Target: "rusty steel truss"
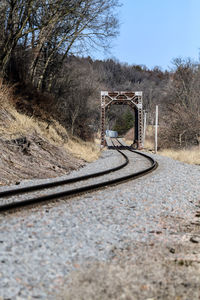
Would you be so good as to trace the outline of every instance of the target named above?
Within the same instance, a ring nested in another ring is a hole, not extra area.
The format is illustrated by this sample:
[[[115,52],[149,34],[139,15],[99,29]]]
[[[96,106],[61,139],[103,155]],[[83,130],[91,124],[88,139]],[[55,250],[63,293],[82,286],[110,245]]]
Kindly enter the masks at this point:
[[[106,91],[101,91],[101,145],[105,147],[105,120],[106,110],[110,108],[111,105],[129,105],[135,112],[135,132],[134,136],[133,145],[138,149],[142,149],[143,147],[143,119],[142,98],[142,93],[141,91],[135,92],[130,92],[116,91],[112,92]]]

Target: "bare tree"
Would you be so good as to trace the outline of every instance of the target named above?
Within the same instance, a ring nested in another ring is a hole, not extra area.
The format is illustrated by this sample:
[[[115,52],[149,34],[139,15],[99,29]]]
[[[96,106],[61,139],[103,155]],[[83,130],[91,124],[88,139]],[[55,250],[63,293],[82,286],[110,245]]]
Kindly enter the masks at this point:
[[[117,33],[118,22],[113,13],[113,9],[118,5],[118,1],[108,0],[83,0],[78,2],[78,4],[71,14],[61,16],[63,17],[62,22],[56,23],[51,35],[47,54],[38,83],[38,89],[41,89],[48,75],[48,67],[51,66],[50,74],[53,70],[54,75],[60,67],[67,56],[72,53],[83,53],[91,47],[108,47],[110,38],[114,37]],[[53,64],[58,52],[61,53],[59,63]]]
[[[28,35],[28,34],[37,30],[37,26],[33,28],[29,27],[28,25],[31,14],[33,14],[35,4],[36,0],[3,0],[0,5],[0,15],[2,16],[1,25],[3,33],[1,38],[0,59],[1,76],[3,77],[5,74],[7,66],[11,56],[12,52],[18,44],[19,40]]]
[[[166,109],[166,113],[163,118],[165,121],[164,126],[161,128],[160,135],[162,138],[162,142],[163,146],[168,147],[172,146],[181,147],[185,147],[199,143],[196,137],[200,135],[200,75],[200,68],[198,64],[194,63],[189,59],[181,59],[179,58],[174,60],[174,65],[175,67],[168,86],[168,91],[167,95],[168,99],[165,105]]]
[[[32,56],[30,64],[30,79],[40,90],[48,77],[53,78],[53,76],[58,70],[67,56],[71,53],[83,52],[91,47],[109,47],[109,39],[113,37],[117,34],[118,24],[114,9],[119,5],[117,0],[41,0],[2,0],[0,4],[0,16],[2,17],[1,24],[3,34],[0,40],[0,60],[1,76],[4,76],[11,56],[17,45],[22,45],[25,50],[31,51]]]

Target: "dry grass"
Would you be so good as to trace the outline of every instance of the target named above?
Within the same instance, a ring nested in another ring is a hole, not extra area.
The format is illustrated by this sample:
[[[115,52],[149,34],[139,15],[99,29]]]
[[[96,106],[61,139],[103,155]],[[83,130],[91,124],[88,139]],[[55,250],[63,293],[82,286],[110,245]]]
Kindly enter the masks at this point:
[[[193,164],[200,165],[200,149],[197,145],[197,147],[193,147],[189,149],[162,149],[158,151],[158,154],[161,155],[169,157],[173,159],[181,161],[189,164]],[[154,127],[152,126],[148,126],[146,132],[146,138],[145,142],[144,147],[145,150],[150,151],[154,150]]]
[[[70,151],[74,156],[82,159],[88,162],[94,161],[98,158],[100,153],[99,148],[94,144],[85,142],[79,139],[70,138],[65,128],[60,125],[57,121],[51,119],[51,124],[47,124],[47,123],[20,113],[16,111],[13,102],[13,96],[13,92],[12,88],[6,85],[3,85],[0,79],[0,137],[7,140],[18,138],[24,136],[33,134],[34,136],[37,135],[48,140],[52,144],[57,146],[61,146],[68,151]]]
[[[200,165],[200,149],[197,145],[196,147],[192,147],[191,149],[184,149],[180,150],[174,149],[163,149],[158,151],[158,154],[161,155],[169,157],[173,159],[181,161],[189,164],[193,164]],[[147,151],[154,151],[154,127],[149,125],[147,128],[146,133],[146,137],[144,145],[144,150]],[[126,143],[129,145],[133,144],[132,143],[132,140],[128,139],[126,139]]]
[[[99,147],[93,143],[89,142],[84,142],[77,138],[72,138],[67,141],[69,142],[64,144],[64,148],[71,152],[75,156],[78,158],[84,159],[85,161],[90,162],[94,161],[94,160],[98,159],[98,158],[100,154],[100,147]]]
[[[198,147],[193,147],[193,148],[185,150],[181,150],[165,149],[158,152],[158,154],[165,156],[167,156],[176,160],[178,160],[189,164],[193,164],[200,165],[200,148]]]

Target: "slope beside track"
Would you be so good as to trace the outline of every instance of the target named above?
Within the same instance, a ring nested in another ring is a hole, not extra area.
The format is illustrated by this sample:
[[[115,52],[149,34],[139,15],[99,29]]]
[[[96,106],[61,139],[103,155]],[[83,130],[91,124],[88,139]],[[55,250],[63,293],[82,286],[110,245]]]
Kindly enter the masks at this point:
[[[132,148],[127,146],[118,139],[112,139],[113,148],[123,157],[123,162],[116,166],[102,171],[68,179],[64,179],[46,183],[15,188],[7,188],[3,191],[0,192],[0,211],[8,211],[8,210],[37,203],[39,203],[55,199],[59,199],[64,197],[68,197],[80,194],[85,193],[115,184],[128,180],[137,178],[151,172],[157,168],[157,162],[154,161],[154,159],[147,155],[138,151],[133,150]],[[130,166],[130,158],[129,160],[130,153],[134,153],[143,157],[150,162],[150,166],[137,172],[130,172],[129,169],[133,170]],[[127,173],[127,168],[129,168]],[[94,178],[96,178],[94,182]]]

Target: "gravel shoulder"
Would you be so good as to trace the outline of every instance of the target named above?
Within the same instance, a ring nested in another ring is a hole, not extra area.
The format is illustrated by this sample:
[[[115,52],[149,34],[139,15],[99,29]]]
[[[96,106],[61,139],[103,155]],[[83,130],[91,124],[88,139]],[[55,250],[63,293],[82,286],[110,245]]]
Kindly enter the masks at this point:
[[[199,249],[200,239],[199,227],[200,207],[200,167],[189,165],[164,157],[152,155],[157,159],[159,166],[155,172],[144,177],[102,190],[63,201],[23,210],[10,214],[0,214],[0,299],[54,299],[191,299],[199,299],[200,269],[200,253]],[[78,171],[82,173],[114,164],[117,158],[112,151],[105,151],[99,160]]]

